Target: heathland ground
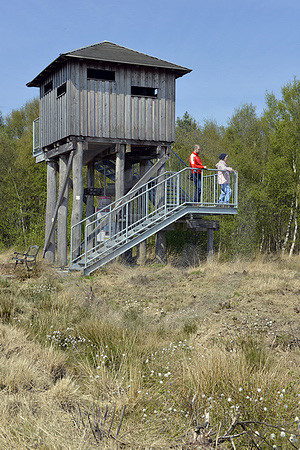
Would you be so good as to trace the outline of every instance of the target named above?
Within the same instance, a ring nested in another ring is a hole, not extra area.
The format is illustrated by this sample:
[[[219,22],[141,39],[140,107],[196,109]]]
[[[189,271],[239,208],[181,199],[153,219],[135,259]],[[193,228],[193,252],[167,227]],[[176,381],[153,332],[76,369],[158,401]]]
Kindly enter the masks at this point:
[[[250,261],[242,260],[227,262],[213,261],[187,268],[151,264],[133,267],[114,263],[87,277],[50,268],[39,262],[35,270],[28,272],[22,268],[14,270],[10,260],[11,252],[0,255],[0,449],[77,449],[108,448],[156,449],[181,448],[234,448],[238,449],[299,448],[300,350],[300,258],[260,257]]]

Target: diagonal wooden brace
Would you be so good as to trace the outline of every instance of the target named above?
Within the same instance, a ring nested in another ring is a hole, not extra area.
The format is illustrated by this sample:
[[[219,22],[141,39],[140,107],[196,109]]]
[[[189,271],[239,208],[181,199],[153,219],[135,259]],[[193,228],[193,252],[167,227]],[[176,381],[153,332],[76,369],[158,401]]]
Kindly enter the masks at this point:
[[[44,258],[46,252],[48,248],[52,233],[53,233],[57,218],[58,212],[58,210],[62,202],[63,197],[66,189],[67,184],[69,181],[69,177],[71,169],[73,157],[74,155],[74,151],[73,149],[70,153],[67,165],[66,170],[65,178],[62,185],[58,198],[51,221],[51,226],[47,237],[45,243],[42,256]]]

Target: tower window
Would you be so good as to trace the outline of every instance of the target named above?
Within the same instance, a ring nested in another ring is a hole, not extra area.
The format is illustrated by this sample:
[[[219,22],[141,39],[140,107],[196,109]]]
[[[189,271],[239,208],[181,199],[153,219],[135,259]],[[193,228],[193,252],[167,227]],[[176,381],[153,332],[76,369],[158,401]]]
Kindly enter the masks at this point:
[[[57,97],[59,97],[65,94],[66,92],[66,83],[63,83],[62,85],[57,88]]]
[[[158,89],[156,88],[147,87],[137,86],[131,86],[131,95],[141,96],[148,97],[157,97],[158,93]]]
[[[51,79],[51,81],[47,83],[44,87],[44,95],[45,95],[50,92],[53,88],[53,82]]]
[[[111,81],[115,81],[115,71],[103,70],[88,68],[87,71],[87,78],[90,79],[100,80]]]

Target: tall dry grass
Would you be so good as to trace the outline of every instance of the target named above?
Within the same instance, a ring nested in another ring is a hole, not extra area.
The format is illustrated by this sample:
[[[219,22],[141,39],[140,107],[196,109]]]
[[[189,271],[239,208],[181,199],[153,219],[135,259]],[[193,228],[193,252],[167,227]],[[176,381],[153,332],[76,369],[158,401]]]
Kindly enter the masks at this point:
[[[275,444],[279,448],[293,448],[290,438],[299,434],[298,426],[300,393],[299,344],[299,295],[300,291],[299,256],[292,259],[237,261],[228,264],[214,261],[187,269],[156,265],[134,268],[114,263],[89,277],[80,277],[75,274],[66,275],[42,266],[29,275],[20,270],[6,274],[3,265],[0,276],[0,382],[1,414],[0,448],[51,448],[56,449],[116,448],[118,442],[104,436],[100,442],[87,424],[87,418],[98,407],[102,417],[106,407],[116,407],[115,429],[123,407],[127,406],[121,432],[128,433],[121,439],[131,448],[164,448],[191,443],[193,429],[210,413],[210,427],[220,435],[228,429],[234,414],[244,421],[252,421],[252,431],[235,440],[236,448],[251,448],[254,440],[261,449]],[[221,443],[219,448],[232,448],[230,441]],[[85,427],[81,423],[80,411],[85,411]]]

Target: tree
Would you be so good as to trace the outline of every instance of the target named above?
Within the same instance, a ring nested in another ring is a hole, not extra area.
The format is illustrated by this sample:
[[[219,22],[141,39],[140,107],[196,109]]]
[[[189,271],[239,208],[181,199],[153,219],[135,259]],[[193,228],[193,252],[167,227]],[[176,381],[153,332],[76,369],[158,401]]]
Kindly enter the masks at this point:
[[[282,98],[278,100],[273,94],[267,94],[266,99],[267,107],[263,117],[264,130],[268,139],[270,151],[267,168],[269,175],[266,180],[266,188],[273,201],[274,208],[276,208],[281,227],[282,252],[284,253],[289,246],[290,256],[294,251],[296,246],[298,235],[298,222],[300,187],[300,81],[295,78],[292,82],[287,83],[282,89]]]
[[[16,245],[27,246],[29,241],[40,244],[43,240],[45,197],[45,166],[36,164],[32,154],[32,122],[39,114],[39,107],[38,100],[34,100],[18,110],[14,110],[11,114],[4,119],[4,123],[0,128],[0,188],[2,195],[0,199],[1,216],[0,221],[0,239],[2,244],[7,246]]]
[[[214,167],[217,161],[217,155],[219,155],[221,148],[221,143],[223,128],[218,126],[214,121],[205,121],[203,126],[200,126],[192,116],[186,111],[181,119],[178,117],[176,121],[175,140],[174,149],[187,164],[194,145],[196,144],[200,145],[201,153],[201,158],[206,166]]]
[[[259,247],[263,231],[263,227],[261,221],[263,209],[264,197],[260,187],[263,179],[267,153],[266,140],[262,128],[261,119],[257,116],[255,107],[251,104],[246,104],[241,107],[236,109],[228,124],[224,132],[223,145],[225,153],[229,154],[229,158],[228,165],[238,170],[239,178],[239,213],[237,217],[231,221],[226,220],[237,228],[231,229],[231,244],[234,253],[243,253],[250,254],[256,251]]]

